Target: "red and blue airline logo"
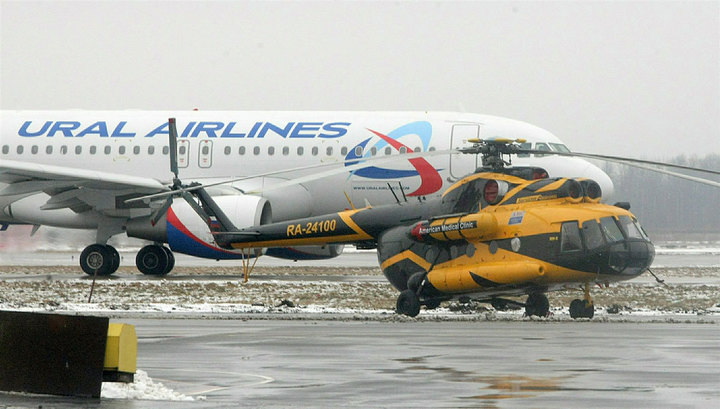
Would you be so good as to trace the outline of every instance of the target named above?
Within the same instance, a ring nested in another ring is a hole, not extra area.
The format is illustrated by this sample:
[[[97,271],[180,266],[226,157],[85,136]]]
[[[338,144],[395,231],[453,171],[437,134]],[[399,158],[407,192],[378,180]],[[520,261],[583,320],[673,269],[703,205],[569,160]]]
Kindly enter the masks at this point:
[[[428,150],[432,133],[432,125],[426,121],[417,121],[402,126],[386,134],[369,129],[377,138],[371,137],[361,142],[350,150],[345,160],[370,158],[374,147],[377,152],[389,145],[398,152],[404,147],[408,153],[414,150],[401,142],[401,138],[412,135],[420,138],[423,152]],[[391,169],[372,166],[353,171],[352,174],[366,178],[379,179],[396,179],[420,176],[421,184],[419,188],[407,196],[424,196],[438,191],[442,186],[442,179],[438,171],[424,158],[407,159],[414,168],[414,170]],[[354,162],[347,162],[346,167],[363,162],[359,160]],[[358,147],[362,148],[362,155],[357,155],[356,151]],[[372,140],[376,140],[373,145],[368,146]]]

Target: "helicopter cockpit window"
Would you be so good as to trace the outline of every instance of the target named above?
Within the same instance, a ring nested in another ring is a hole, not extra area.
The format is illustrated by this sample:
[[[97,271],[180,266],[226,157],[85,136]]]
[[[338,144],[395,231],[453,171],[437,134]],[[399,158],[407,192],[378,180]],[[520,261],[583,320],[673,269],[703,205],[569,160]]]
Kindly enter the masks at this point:
[[[580,235],[580,231],[578,225],[579,224],[575,221],[563,223],[561,229],[561,251],[565,252],[582,250],[582,243]]]
[[[547,143],[539,142],[535,144],[535,150],[542,151],[551,151],[551,150]],[[536,157],[543,157],[547,155],[541,154],[535,154]]]
[[[591,220],[583,222],[582,227],[582,234],[586,245],[589,251],[597,248],[603,245],[604,243],[603,237],[600,229],[600,225],[594,220]]]
[[[644,239],[643,235],[631,218],[628,216],[619,216],[620,225],[623,231],[628,238],[635,239]]]
[[[605,237],[609,243],[617,242],[623,240],[624,238],[620,230],[613,217],[609,216],[600,219],[600,223],[602,231]]]
[[[555,143],[549,143],[550,147],[551,145],[552,150],[559,152],[567,153],[571,152],[569,148],[563,144]]]
[[[532,145],[530,142],[527,142],[519,144],[521,149],[528,150],[532,149]],[[528,157],[531,155],[527,153],[522,153],[524,154],[517,154],[517,157]]]

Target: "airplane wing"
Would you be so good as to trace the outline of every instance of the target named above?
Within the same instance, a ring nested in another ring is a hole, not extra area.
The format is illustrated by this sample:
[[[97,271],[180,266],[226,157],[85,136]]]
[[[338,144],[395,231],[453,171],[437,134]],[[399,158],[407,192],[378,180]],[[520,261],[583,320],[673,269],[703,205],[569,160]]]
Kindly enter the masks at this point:
[[[127,197],[167,191],[170,182],[146,177],[140,177],[62,166],[41,165],[9,160],[3,160],[0,164],[0,197],[29,195],[43,192],[51,197],[42,209],[72,208],[77,211],[88,206],[101,210],[109,210],[115,207],[115,198],[119,196]],[[141,204],[132,207],[147,207]],[[105,202],[105,206],[99,206],[100,202]],[[107,200],[111,198],[112,206]]]

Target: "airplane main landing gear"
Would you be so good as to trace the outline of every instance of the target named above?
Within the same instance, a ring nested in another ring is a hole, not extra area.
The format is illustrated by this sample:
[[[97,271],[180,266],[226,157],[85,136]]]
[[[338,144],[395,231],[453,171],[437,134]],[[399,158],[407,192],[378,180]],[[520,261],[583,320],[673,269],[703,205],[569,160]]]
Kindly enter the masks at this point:
[[[528,297],[525,304],[525,314],[528,316],[534,316],[544,317],[548,316],[549,312],[549,302],[547,297],[542,293],[531,293]]]
[[[80,267],[85,273],[92,276],[96,274],[99,276],[107,276],[112,274],[118,269],[120,262],[120,257],[116,249],[112,246],[101,244],[93,244],[85,248],[81,254],[80,259]]]
[[[593,318],[594,314],[594,304],[589,291],[590,288],[589,283],[586,283],[585,288],[585,296],[583,300],[578,299],[574,299],[571,303],[569,309],[570,315],[572,319],[581,318]]]
[[[139,271],[146,275],[155,275],[159,276],[168,274],[174,266],[175,262],[174,256],[171,250],[163,246],[157,245],[149,245],[142,248],[138,253],[136,257],[136,265]]]

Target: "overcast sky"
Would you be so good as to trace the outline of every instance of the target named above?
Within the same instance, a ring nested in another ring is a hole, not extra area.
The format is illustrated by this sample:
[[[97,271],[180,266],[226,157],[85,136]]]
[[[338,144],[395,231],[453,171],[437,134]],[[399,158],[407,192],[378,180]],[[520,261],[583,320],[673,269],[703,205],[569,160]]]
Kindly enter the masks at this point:
[[[577,151],[666,159],[676,154],[720,153],[720,2],[338,2],[176,2],[172,1],[18,2],[1,0],[1,50],[0,105],[2,109],[149,109],[256,110],[442,110],[475,112],[509,117],[533,123],[551,131]]]

